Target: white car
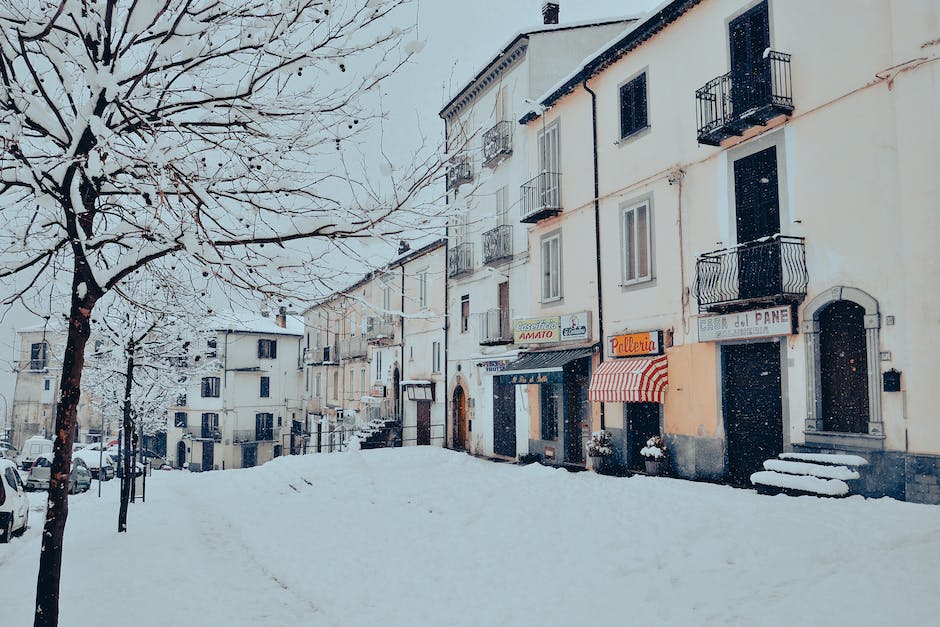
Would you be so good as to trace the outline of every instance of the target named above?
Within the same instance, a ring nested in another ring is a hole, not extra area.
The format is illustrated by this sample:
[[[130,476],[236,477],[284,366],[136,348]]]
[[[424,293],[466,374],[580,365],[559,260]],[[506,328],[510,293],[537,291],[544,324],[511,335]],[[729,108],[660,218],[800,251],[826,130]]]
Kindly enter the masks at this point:
[[[100,473],[102,481],[107,481],[115,477],[115,469],[108,453],[87,447],[73,454],[73,458],[78,458],[83,460],[90,471],[93,478],[98,479]],[[99,466],[104,470],[99,473]]]
[[[27,439],[24,443],[20,454],[17,459],[17,463],[23,470],[28,471],[37,457],[41,455],[51,455],[53,451],[53,441],[38,436],[34,436]]]
[[[23,485],[14,463],[5,459],[0,459],[0,544],[9,542],[14,533],[22,534],[28,527],[29,501]]]

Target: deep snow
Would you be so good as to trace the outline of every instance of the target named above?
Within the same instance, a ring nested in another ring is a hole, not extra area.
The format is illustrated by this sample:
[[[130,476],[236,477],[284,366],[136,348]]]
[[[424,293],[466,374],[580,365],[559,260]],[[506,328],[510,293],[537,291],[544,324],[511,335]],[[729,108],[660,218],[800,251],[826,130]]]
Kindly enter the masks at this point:
[[[481,461],[459,453],[424,447],[282,458],[255,469],[208,473],[158,472],[148,481],[147,502],[131,506],[127,535],[116,534],[118,481],[105,482],[104,499],[96,499],[96,488],[71,498],[62,577],[61,626],[112,624],[126,612],[135,626],[251,625],[435,625],[838,625],[933,624],[940,612],[940,508],[883,500],[768,497],[728,487],[649,477],[611,478],[534,466],[522,467]],[[32,529],[0,550],[0,621],[5,626],[31,625],[43,496],[33,494]]]

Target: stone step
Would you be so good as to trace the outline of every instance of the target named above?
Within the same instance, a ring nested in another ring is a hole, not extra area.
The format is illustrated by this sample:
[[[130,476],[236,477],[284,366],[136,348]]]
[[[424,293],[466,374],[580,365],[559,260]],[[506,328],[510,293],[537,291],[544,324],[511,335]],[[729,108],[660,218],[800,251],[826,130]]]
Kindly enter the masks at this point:
[[[765,470],[754,473],[750,477],[752,484],[759,486],[767,486],[801,494],[813,494],[821,496],[839,497],[848,495],[849,487],[844,481],[837,479],[826,479],[813,476],[787,474],[774,471]]]
[[[836,479],[845,481],[854,480],[860,477],[859,472],[846,466],[841,466],[776,459],[770,459],[763,462],[765,470],[794,475],[811,476],[828,479]]]
[[[779,459],[824,464],[857,467],[868,465],[868,461],[860,456],[845,454],[815,453],[801,453],[789,452],[779,454]]]

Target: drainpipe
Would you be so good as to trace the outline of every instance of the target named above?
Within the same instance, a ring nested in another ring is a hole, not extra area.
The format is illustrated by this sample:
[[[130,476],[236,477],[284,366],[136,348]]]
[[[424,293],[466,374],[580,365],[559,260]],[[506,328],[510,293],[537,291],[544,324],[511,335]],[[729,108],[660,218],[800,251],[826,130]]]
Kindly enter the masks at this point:
[[[600,216],[599,197],[598,147],[597,100],[596,93],[587,86],[587,79],[582,80],[582,86],[591,96],[592,129],[593,149],[594,219],[594,227],[596,258],[596,277],[598,324],[598,335],[600,347],[599,356],[599,363],[604,361],[604,324],[601,273],[602,269],[599,220]],[[605,416],[605,403],[600,402],[600,429],[604,431],[606,427]]]
[[[405,365],[406,361],[405,352],[405,325],[406,321],[405,310],[405,272],[404,263],[400,263],[401,275],[400,304],[401,319],[400,334],[401,332],[400,343],[401,347],[399,373],[398,389],[394,391],[395,397],[397,400],[395,410],[401,430],[401,438],[403,441],[404,403],[404,399],[402,395],[403,390],[401,385],[401,381],[406,380],[405,375]]]
[[[443,314],[444,348],[443,354],[444,382],[444,387],[442,391],[444,407],[443,448],[447,448],[448,436],[449,404],[449,393],[448,389],[449,381],[449,281],[448,270],[450,243],[450,227],[449,222],[445,228],[444,249],[444,273],[445,281]],[[445,150],[449,149],[448,125],[445,119]],[[446,188],[446,178],[445,180],[445,206],[450,204],[449,192]]]

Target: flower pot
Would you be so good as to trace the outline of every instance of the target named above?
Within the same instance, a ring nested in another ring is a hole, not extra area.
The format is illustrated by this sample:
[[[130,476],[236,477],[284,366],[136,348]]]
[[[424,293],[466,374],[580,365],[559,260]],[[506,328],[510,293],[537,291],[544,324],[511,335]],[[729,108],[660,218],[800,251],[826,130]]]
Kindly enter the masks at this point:
[[[647,459],[645,461],[646,473],[650,475],[660,475],[662,462],[663,461]]]

